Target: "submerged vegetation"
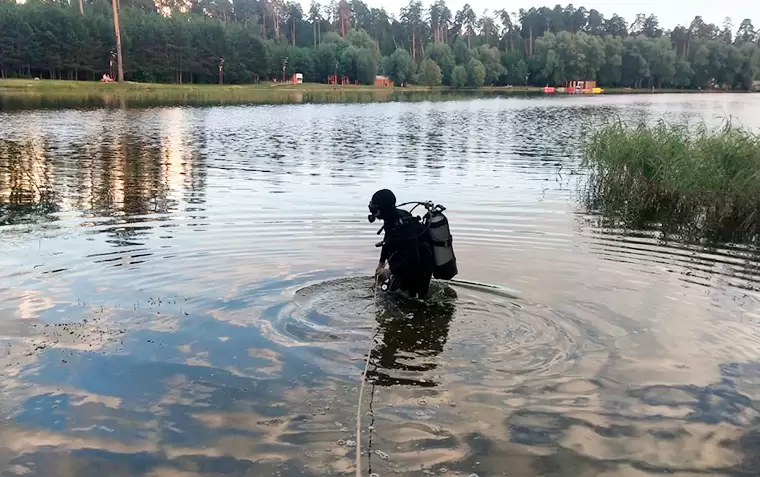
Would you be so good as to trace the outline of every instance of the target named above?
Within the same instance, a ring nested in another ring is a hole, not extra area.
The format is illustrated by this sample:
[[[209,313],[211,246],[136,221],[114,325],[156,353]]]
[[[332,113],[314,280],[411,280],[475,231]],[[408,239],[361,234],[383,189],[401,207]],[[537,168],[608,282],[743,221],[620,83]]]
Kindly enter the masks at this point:
[[[692,129],[684,125],[673,125],[663,122],[628,126],[619,120],[615,120],[592,132],[585,142],[584,160],[591,172],[585,195],[586,206],[609,217],[622,221],[625,226],[637,228],[658,227],[665,233],[715,241],[757,242],[760,231],[760,136],[728,121],[719,129],[708,129],[703,123]]]

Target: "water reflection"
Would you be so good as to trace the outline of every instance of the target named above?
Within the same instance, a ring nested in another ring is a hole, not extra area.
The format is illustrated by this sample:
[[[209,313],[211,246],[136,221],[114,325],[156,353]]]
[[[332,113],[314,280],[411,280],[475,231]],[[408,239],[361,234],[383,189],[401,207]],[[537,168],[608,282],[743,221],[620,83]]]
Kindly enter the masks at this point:
[[[60,210],[60,206],[56,201],[55,194],[51,187],[49,165],[37,161],[40,145],[35,143],[20,143],[13,141],[0,141],[0,192],[0,225],[12,225],[22,223],[32,223],[52,220],[52,215]]]
[[[496,475],[547,476],[754,475],[757,464],[760,340],[760,276],[755,245],[687,242],[678,234],[661,234],[657,224],[622,224],[579,205],[577,144],[584,131],[613,113],[629,118],[694,118],[724,110],[757,122],[755,98],[744,95],[564,98],[489,97],[442,101],[153,108],[97,108],[0,112],[0,365],[4,372],[0,384],[0,463],[8,475],[339,475],[353,472],[356,411],[369,412],[362,434],[365,463],[380,475]],[[375,228],[366,225],[366,200],[379,186],[391,187],[401,200],[432,200],[446,204],[463,282],[450,283],[453,293],[426,307],[375,300],[369,275],[377,261]],[[359,379],[370,347],[369,392],[358,402]]]
[[[623,229],[639,232],[644,231],[657,233],[663,241],[694,243],[706,242],[712,244],[736,243],[757,245],[760,240],[760,227],[753,219],[754,213],[739,211],[729,214],[716,209],[710,209],[687,200],[673,197],[661,197],[656,199],[643,197],[638,200],[632,200],[593,178],[583,182],[582,202],[587,212],[598,214],[600,227]]]
[[[613,381],[600,381],[594,386],[563,385],[543,390],[546,398],[540,407],[518,409],[505,422],[513,443],[534,447],[561,448],[561,454],[548,455],[538,460],[536,470],[543,475],[562,476],[567,470],[563,463],[598,472],[614,468],[623,475],[636,470],[643,475],[667,473],[700,473],[708,469],[717,475],[748,476],[755,472],[743,460],[754,460],[755,451],[747,448],[746,443],[756,431],[746,435],[742,429],[756,429],[760,422],[754,399],[738,390],[730,374],[723,372],[720,381],[703,386],[656,385],[630,388]],[[573,388],[585,396],[585,402],[571,401],[561,397]],[[733,363],[726,368],[757,368],[757,363]],[[597,402],[603,395],[608,398]]]
[[[374,103],[403,101],[407,102],[430,101],[448,101],[484,98],[517,97],[539,97],[540,93],[528,92],[452,91],[414,91],[394,90],[354,91],[350,88],[335,88],[331,90],[319,91],[299,91],[256,89],[231,91],[207,91],[199,90],[185,93],[181,90],[150,93],[143,91],[126,92],[118,94],[86,93],[65,93],[57,94],[48,92],[44,95],[26,92],[19,93],[8,91],[0,95],[0,111],[19,111],[33,109],[95,108],[133,108],[185,106],[201,107],[244,104],[249,105],[259,104],[274,105],[298,104],[349,103]]]
[[[7,140],[0,141],[0,160],[3,167],[0,177],[0,200],[5,207],[17,206],[16,213],[6,218],[7,226],[32,219],[37,209],[45,210],[49,219],[53,212],[79,210],[83,217],[137,216],[168,213],[177,209],[181,196],[176,195],[184,189],[188,202],[202,204],[205,172],[199,166],[200,156],[182,152],[179,144],[172,144],[172,136],[168,134],[163,141],[128,134],[117,138],[104,138],[97,148],[75,147],[73,151],[63,151],[67,155],[62,161],[55,147],[31,141],[23,143]],[[29,213],[24,215],[24,206],[28,207]]]
[[[448,339],[450,324],[455,315],[457,292],[446,285],[435,284],[430,303],[421,303],[414,300],[387,299],[379,306],[375,316],[378,326],[380,341],[370,352],[370,361],[372,365],[367,370],[367,381],[380,386],[404,385],[409,386],[434,387],[440,384],[433,379],[428,380],[419,378],[435,370],[438,366],[437,358],[443,351]],[[394,371],[400,374],[391,375]]]

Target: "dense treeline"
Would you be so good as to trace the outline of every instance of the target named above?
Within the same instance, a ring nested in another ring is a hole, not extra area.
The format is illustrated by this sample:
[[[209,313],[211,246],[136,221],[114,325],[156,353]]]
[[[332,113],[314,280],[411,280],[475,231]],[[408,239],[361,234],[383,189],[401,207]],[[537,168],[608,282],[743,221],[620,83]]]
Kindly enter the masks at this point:
[[[750,19],[743,20],[736,29],[728,18],[721,27],[705,23],[699,15],[688,25],[664,31],[654,15],[640,15],[630,24],[617,14],[606,19],[600,12],[570,5],[508,12],[504,10],[477,15],[468,5],[454,13],[440,0],[427,7],[414,0],[395,17],[360,0],[334,2],[324,7],[314,2],[306,13],[298,3],[271,0],[119,0],[119,8],[126,80],[151,82],[206,83],[219,81],[222,61],[224,83],[249,83],[303,72],[306,81],[325,82],[330,74],[346,75],[351,82],[372,83],[376,74],[387,73],[397,84],[413,82],[429,85],[443,84],[458,87],[490,85],[561,85],[570,80],[595,79],[605,87],[749,88],[760,75],[760,39]],[[96,79],[115,68],[111,64],[115,44],[111,0],[28,1],[24,4],[0,0],[0,77],[31,77],[73,79]]]

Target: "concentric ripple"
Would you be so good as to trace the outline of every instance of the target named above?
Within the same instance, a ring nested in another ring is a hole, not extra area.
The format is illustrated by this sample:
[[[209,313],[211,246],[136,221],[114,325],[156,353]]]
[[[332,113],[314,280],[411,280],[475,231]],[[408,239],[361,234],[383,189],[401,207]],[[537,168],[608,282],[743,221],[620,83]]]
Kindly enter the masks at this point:
[[[75,469],[80,477],[267,475],[290,477],[352,474],[359,440],[369,475],[401,475],[557,477],[686,475],[757,476],[758,461],[760,330],[760,255],[753,244],[708,245],[663,235],[657,222],[635,230],[581,207],[577,187],[586,175],[578,160],[583,133],[615,113],[627,120],[719,121],[726,113],[750,127],[760,122],[760,95],[598,95],[594,97],[491,98],[444,102],[103,109],[0,112],[0,368],[0,467],[31,477],[60,475],[59,469]],[[432,200],[446,206],[460,272],[454,281],[436,284],[429,304],[374,295],[369,274],[377,264],[377,224],[366,223],[366,201],[377,188],[390,187],[401,200]],[[371,353],[362,403],[358,392],[367,354]],[[357,407],[363,417],[361,436],[355,436]]]
[[[514,384],[522,376],[531,377],[556,375],[572,367],[581,334],[571,323],[549,309],[540,307],[493,288],[433,281],[428,303],[405,299],[381,291],[376,297],[371,278],[353,277],[323,281],[298,290],[291,303],[281,308],[269,338],[278,343],[309,348],[313,359],[328,372],[348,377],[357,376],[357,367],[363,366],[366,353],[371,347],[370,380],[381,385],[408,384],[430,387],[453,381],[482,382],[507,376]]]
[[[490,293],[486,290],[480,291],[467,290],[467,294],[461,293],[457,309],[459,318],[452,327],[453,350],[464,358],[470,357],[476,361],[485,360],[488,364],[479,368],[488,372],[482,374],[481,379],[493,379],[492,373],[500,373],[514,381],[521,376],[548,376],[560,374],[572,366],[578,349],[581,333],[573,323],[550,308],[521,300],[506,299],[502,294]],[[471,380],[474,376],[470,374],[466,379]]]

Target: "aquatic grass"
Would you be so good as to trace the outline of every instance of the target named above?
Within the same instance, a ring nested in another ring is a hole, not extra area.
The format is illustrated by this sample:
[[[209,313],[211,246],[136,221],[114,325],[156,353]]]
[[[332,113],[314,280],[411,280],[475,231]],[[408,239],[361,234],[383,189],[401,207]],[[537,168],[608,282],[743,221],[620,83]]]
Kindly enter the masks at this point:
[[[687,125],[673,125],[661,120],[654,124],[640,123],[630,127],[616,118],[589,134],[583,144],[584,165],[591,171],[584,199],[589,208],[622,219],[630,225],[640,227],[657,223],[667,231],[701,236],[713,240],[756,240],[760,227],[760,136],[727,120],[720,128],[709,129],[702,123],[690,130]]]

